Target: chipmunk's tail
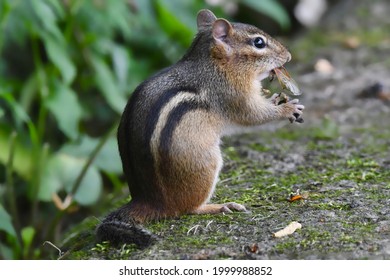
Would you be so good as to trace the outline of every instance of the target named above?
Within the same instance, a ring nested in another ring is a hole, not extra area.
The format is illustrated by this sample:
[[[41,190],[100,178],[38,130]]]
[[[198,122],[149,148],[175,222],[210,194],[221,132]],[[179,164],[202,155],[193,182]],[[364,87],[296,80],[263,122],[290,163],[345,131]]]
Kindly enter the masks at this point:
[[[151,216],[152,213],[148,213],[147,209],[145,209],[145,205],[143,205],[143,217],[140,217],[140,210],[137,206],[137,203],[129,202],[131,203],[125,205],[109,214],[96,229],[96,234],[98,242],[109,241],[111,245],[117,246],[123,244],[135,244],[141,248],[145,248],[157,241],[157,236],[153,234],[149,231],[142,227],[141,222],[153,219]]]

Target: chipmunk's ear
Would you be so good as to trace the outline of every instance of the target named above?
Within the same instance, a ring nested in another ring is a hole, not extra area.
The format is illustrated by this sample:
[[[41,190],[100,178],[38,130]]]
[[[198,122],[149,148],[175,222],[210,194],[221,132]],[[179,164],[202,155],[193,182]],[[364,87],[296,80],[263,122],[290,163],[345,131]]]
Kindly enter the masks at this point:
[[[227,20],[223,19],[217,19],[213,24],[212,32],[214,39],[216,39],[218,41],[225,41],[226,39],[231,33],[233,27],[231,25]]]
[[[216,20],[217,19],[215,15],[209,10],[205,9],[203,9],[199,11],[197,17],[197,24],[198,30],[211,26]]]
[[[222,42],[226,44],[227,40],[226,39],[231,35],[233,27],[232,26],[227,20],[223,19],[218,19],[213,23],[212,34],[214,38],[217,42]]]
[[[212,30],[212,35],[216,43],[216,45],[222,47],[225,51],[227,55],[231,54],[231,47],[229,43],[229,38],[233,32],[233,28],[229,21],[226,20],[221,18],[222,19],[218,19],[213,23]]]

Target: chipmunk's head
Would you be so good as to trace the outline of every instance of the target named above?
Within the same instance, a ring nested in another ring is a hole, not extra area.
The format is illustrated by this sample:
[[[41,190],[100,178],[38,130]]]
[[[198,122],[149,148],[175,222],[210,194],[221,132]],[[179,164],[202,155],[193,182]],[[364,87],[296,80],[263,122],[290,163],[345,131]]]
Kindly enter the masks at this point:
[[[261,30],[254,26],[240,23],[232,23],[222,18],[217,19],[215,15],[209,10],[201,10],[198,14],[197,22],[199,31],[207,31],[211,33],[213,42],[211,45],[211,55],[217,65],[219,65],[221,70],[225,72],[228,78],[233,79],[233,83],[239,83],[238,87],[241,88],[245,83],[249,86],[255,82],[259,82],[266,78],[272,73],[274,69],[279,67],[291,60],[291,55],[287,49],[279,42]]]

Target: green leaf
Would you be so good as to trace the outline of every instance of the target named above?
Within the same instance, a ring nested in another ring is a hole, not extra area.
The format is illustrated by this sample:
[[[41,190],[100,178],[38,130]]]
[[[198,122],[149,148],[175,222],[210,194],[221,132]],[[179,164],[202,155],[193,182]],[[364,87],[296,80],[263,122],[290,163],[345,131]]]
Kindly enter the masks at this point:
[[[11,217],[0,203],[0,230],[4,231],[13,237],[17,238],[16,237],[16,233],[11,221]]]
[[[11,11],[12,10],[11,5],[8,1],[4,1],[0,2],[0,26],[3,28],[6,22],[7,18]],[[3,41],[2,43],[3,35],[4,34],[0,34],[0,50],[2,49]]]
[[[7,103],[11,109],[15,123],[19,126],[23,123],[26,123],[29,127],[31,131],[29,132],[32,134],[32,138],[34,137],[35,140],[36,136],[36,130],[34,125],[32,121],[27,113],[14,97],[12,93],[8,92],[3,92],[0,94],[0,98],[3,98]]]
[[[14,250],[8,246],[5,245],[0,242],[0,255],[2,258],[2,260],[5,260],[16,259],[16,250]]]
[[[39,91],[40,83],[40,78],[37,76],[40,74],[38,71],[33,74],[26,80],[24,81],[23,85],[20,90],[20,97],[18,102],[23,109],[27,112],[29,112],[34,99]]]
[[[192,9],[188,6],[191,5],[191,1],[171,0],[159,0],[161,1],[156,1],[156,5],[158,13],[158,18],[161,28],[168,34],[173,38],[180,41],[183,45],[188,46],[191,42],[196,31],[196,21],[195,21]]]
[[[120,114],[122,113],[125,105],[126,105],[127,101],[124,97],[124,95],[118,86],[117,81],[114,76],[112,69],[110,69],[103,59],[95,55],[91,57],[92,65],[96,73],[95,77],[95,81],[97,85],[101,91],[104,97],[110,106],[113,110]]]
[[[48,98],[45,103],[46,106],[56,119],[61,130],[65,135],[72,139],[74,139],[78,136],[79,132],[79,127],[78,129],[79,122],[82,116],[82,109],[78,101],[76,93],[70,88],[62,83],[58,82],[55,86],[54,91]]]
[[[129,4],[124,1],[106,1],[106,15],[108,19],[109,17],[112,27],[113,27],[120,30],[120,33],[127,37],[132,31],[129,27],[129,22],[130,24],[132,18],[130,13],[131,9],[129,9]]]
[[[24,246],[23,245],[24,256],[27,256],[29,249],[31,246],[33,239],[35,235],[35,229],[32,227],[26,227],[21,230],[21,235]]]
[[[48,160],[43,173],[40,189],[38,194],[38,198],[43,201],[51,201],[52,195],[60,190],[64,190],[69,193],[71,191],[74,184],[82,169],[86,162],[86,160],[75,157],[62,153],[57,153]],[[100,174],[94,166],[90,166],[81,182],[80,186],[75,195],[74,198],[80,205],[90,205],[96,202],[100,195],[102,190],[102,182]]]
[[[49,58],[53,64],[57,67],[61,74],[64,82],[68,84],[72,83],[76,75],[76,68],[70,58],[67,52],[65,43],[61,44],[58,40],[56,40],[51,36],[47,35],[43,35],[44,44],[48,54]]]
[[[63,19],[65,15],[64,7],[62,3],[60,1],[56,0],[47,0],[47,1],[51,6],[56,14],[58,15],[60,19]]]
[[[26,139],[30,138],[31,142],[35,144],[38,138],[36,129],[33,121],[29,117],[22,107],[17,102],[12,94],[8,92],[0,92],[0,99],[4,100],[11,110],[15,122],[11,124],[0,123],[0,162],[6,163],[9,157],[10,142],[9,138],[12,132],[16,130],[22,130],[22,124],[26,124],[29,130],[29,134],[24,134],[17,140],[15,148],[14,163],[13,167],[15,171],[25,179],[29,179],[31,176],[32,159],[31,152],[31,145],[26,144]],[[25,141],[19,140],[21,139],[25,140]]]
[[[118,83],[122,91],[123,91],[127,90],[128,80],[129,65],[130,59],[128,51],[127,52],[126,48],[116,45],[112,48],[112,56],[113,66]]]
[[[30,3],[36,15],[40,21],[43,26],[43,29],[53,36],[58,40],[62,38],[63,38],[62,34],[56,23],[57,19],[57,17],[51,6],[44,1],[39,1],[33,0],[35,1],[30,1]],[[54,5],[53,7],[58,11],[56,12],[60,12],[60,10],[58,10],[58,5]],[[36,30],[41,34],[42,30]]]
[[[56,193],[64,187],[63,183],[64,184],[62,176],[60,172],[64,165],[63,161],[60,155],[56,154],[51,157],[46,163],[44,167],[40,186],[39,191],[37,196],[39,200],[48,202],[52,200],[52,195]]]
[[[120,158],[118,150],[117,141],[115,137],[111,137],[105,144],[96,157],[92,164],[101,170],[111,173],[118,174],[122,172],[122,167]],[[88,136],[82,137],[80,142],[74,143],[70,143],[66,144],[61,148],[60,152],[70,155],[87,159],[98,144],[100,139],[95,139]]]
[[[16,173],[25,179],[30,179],[31,177],[32,160],[31,153],[31,147],[24,146],[18,138],[16,141],[14,160],[13,168]],[[10,144],[9,138],[12,132],[12,128],[5,126],[7,125],[0,124],[0,163],[6,164],[9,157],[9,152]]]
[[[94,166],[90,166],[81,183],[79,188],[76,193],[74,197],[75,201],[82,205],[87,206],[96,203],[102,191],[102,182],[100,174]],[[68,192],[71,190],[70,187],[66,187]]]
[[[248,6],[254,9],[263,14],[268,16],[274,20],[284,29],[288,29],[290,26],[290,19],[288,14],[284,7],[275,0],[243,0],[242,2]]]

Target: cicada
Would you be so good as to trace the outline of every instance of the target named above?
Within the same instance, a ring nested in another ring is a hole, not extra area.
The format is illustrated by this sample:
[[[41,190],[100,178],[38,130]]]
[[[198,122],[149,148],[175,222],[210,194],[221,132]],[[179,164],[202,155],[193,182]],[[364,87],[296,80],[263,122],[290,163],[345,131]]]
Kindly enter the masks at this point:
[[[291,77],[287,71],[282,65],[281,67],[280,67],[273,69],[272,74],[275,74],[277,78],[283,89],[287,89],[288,90],[294,95],[299,95],[302,93],[301,92],[296,82]]]

